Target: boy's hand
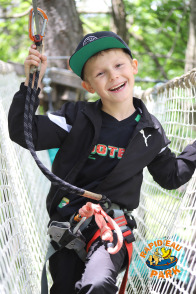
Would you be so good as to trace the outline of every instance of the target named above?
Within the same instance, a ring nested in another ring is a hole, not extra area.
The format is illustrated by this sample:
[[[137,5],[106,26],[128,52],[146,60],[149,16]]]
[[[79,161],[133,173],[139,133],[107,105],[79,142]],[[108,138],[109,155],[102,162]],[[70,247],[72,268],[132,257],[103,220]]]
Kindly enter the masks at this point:
[[[44,55],[39,53],[36,49],[36,45],[34,44],[32,44],[29,50],[29,54],[26,59],[24,63],[25,75],[26,76],[25,85],[28,86],[29,79],[30,67],[33,65],[38,66],[40,62],[42,62],[41,65],[40,75],[39,76],[38,87],[40,87],[40,84],[46,70],[47,66],[47,57]],[[34,84],[34,79],[33,82]]]

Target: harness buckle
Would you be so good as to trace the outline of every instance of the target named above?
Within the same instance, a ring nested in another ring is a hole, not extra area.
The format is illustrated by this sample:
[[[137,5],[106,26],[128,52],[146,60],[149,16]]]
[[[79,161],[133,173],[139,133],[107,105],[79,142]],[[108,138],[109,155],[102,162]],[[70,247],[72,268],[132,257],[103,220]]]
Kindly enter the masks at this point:
[[[133,229],[137,228],[137,225],[135,219],[131,213],[133,212],[124,210],[122,210],[117,204],[113,203],[112,202],[111,210],[107,213],[110,213],[115,221],[117,223],[121,230],[124,238],[128,244],[134,242],[135,240],[134,234],[133,233]]]
[[[128,226],[132,229],[130,230],[137,229],[137,224],[135,219],[133,215],[125,212],[125,217],[127,221]]]
[[[69,222],[62,222],[52,221],[48,229],[48,232],[47,232],[50,236],[52,241],[56,242],[58,244],[59,248],[65,247],[69,249],[73,249],[77,251],[79,251],[83,249],[86,245],[85,239],[79,229],[78,230],[73,232],[71,228],[71,226]]]
[[[101,200],[99,200],[99,204],[100,204],[104,211],[106,211],[111,208],[112,203],[111,200],[104,195],[103,194]]]

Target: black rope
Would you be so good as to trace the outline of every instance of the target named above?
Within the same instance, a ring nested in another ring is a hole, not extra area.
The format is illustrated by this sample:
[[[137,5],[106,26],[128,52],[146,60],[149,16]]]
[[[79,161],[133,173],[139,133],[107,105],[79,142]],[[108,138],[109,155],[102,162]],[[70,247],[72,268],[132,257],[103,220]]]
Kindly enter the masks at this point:
[[[85,190],[72,185],[58,177],[46,168],[39,159],[36,154],[32,136],[32,131],[33,119],[34,111],[36,100],[36,94],[39,77],[39,71],[36,71],[35,76],[34,86],[32,90],[33,74],[34,73],[30,73],[29,78],[29,82],[28,86],[24,112],[24,134],[27,147],[34,159],[36,163],[45,176],[55,185],[58,185],[60,189],[64,190],[69,193],[73,193],[82,196],[85,192]]]

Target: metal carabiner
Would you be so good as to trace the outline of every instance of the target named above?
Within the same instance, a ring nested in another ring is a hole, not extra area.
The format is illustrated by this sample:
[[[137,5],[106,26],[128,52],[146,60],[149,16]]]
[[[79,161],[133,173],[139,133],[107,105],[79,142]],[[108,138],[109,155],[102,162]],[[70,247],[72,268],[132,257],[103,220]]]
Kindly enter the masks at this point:
[[[29,38],[36,43],[42,42],[43,38],[45,35],[45,31],[48,20],[48,18],[44,11],[39,8],[37,8],[38,16],[40,16],[42,19],[42,25],[41,32],[39,31],[35,32],[38,34],[34,34],[34,21],[35,19],[34,12],[33,8],[32,8],[29,13]]]
[[[36,16],[34,10],[33,8],[32,8],[29,13],[29,38],[36,44],[38,52],[42,53],[42,47],[43,49],[42,41],[45,35],[45,31],[48,20],[48,18],[44,11],[39,8],[36,9]],[[41,66],[41,62],[38,67],[32,65],[30,69],[30,73],[33,73],[37,71],[37,70],[40,71]],[[42,22],[42,26],[41,31],[40,33],[39,24],[39,20],[41,16]],[[36,34],[34,34],[34,25],[36,25]]]

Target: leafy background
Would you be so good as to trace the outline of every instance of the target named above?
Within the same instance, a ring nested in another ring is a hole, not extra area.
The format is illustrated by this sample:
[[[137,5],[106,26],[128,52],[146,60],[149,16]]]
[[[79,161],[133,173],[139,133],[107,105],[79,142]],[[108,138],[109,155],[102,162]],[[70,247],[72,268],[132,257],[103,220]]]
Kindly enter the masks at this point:
[[[139,77],[164,80],[179,76],[184,73],[185,59],[185,54],[188,38],[189,19],[190,11],[190,3],[186,0],[157,0],[153,1],[147,0],[146,1],[140,0],[124,0],[128,33],[129,37],[129,44],[132,50],[134,57],[138,59],[139,63]],[[29,9],[32,1],[13,0],[0,0],[0,60],[23,63],[27,53],[28,48],[31,43],[28,37],[28,15],[20,17],[16,17]],[[79,15],[82,22],[84,34],[94,31],[101,30],[109,30],[113,29],[112,14],[93,14],[83,13]],[[165,74],[160,70],[155,61],[155,55]],[[86,0],[76,0],[77,7],[78,6]]]

